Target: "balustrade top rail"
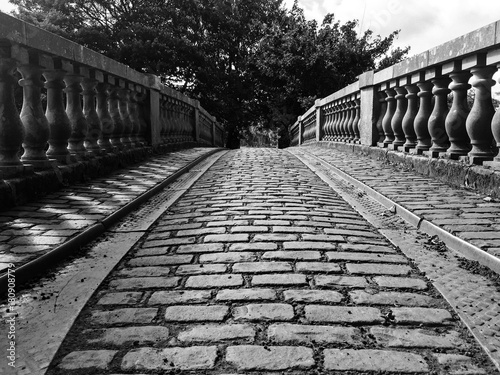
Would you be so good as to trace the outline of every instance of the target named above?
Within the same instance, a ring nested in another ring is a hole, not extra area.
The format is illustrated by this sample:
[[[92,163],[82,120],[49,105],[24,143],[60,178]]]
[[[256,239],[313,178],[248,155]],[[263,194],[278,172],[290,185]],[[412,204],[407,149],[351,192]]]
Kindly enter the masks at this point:
[[[497,155],[500,147],[500,111],[495,112],[490,89],[495,83],[493,76],[500,67],[500,20],[377,72],[371,71],[361,74],[355,82],[325,98],[318,100],[292,127],[292,146],[312,141],[327,141],[357,143],[388,148],[409,153],[460,160],[470,163],[486,165],[495,169],[500,169],[500,159]],[[472,86],[474,94],[472,107],[467,103],[468,91]],[[311,131],[311,116],[315,117],[315,127]],[[448,105],[449,98],[453,104]]]
[[[162,84],[160,78],[154,75],[142,73],[85,47],[0,12],[0,178],[16,176],[25,172],[27,168],[43,169],[50,168],[56,163],[68,164],[80,159],[154,145],[187,143],[223,146],[224,132],[214,117],[201,107],[199,101],[190,98]],[[22,110],[18,113],[14,93],[19,84],[23,91]],[[46,90],[47,102],[45,108],[40,97]],[[23,78],[18,83],[14,75],[16,68]],[[202,123],[204,128],[204,136],[200,137]]]

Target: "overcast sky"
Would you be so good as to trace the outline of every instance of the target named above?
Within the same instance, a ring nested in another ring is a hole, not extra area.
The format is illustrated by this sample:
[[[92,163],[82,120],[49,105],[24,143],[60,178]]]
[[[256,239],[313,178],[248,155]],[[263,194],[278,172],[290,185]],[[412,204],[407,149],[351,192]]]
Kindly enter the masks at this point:
[[[399,46],[411,46],[410,55],[419,53],[488,24],[500,20],[500,0],[494,0],[298,0],[299,4],[305,11],[306,19],[316,19],[320,24],[327,13],[333,13],[336,19],[343,23],[349,20],[358,19],[361,30],[370,29],[376,33],[385,36],[396,30],[401,30],[399,38],[395,44]],[[293,0],[285,0],[285,4],[291,7]]]

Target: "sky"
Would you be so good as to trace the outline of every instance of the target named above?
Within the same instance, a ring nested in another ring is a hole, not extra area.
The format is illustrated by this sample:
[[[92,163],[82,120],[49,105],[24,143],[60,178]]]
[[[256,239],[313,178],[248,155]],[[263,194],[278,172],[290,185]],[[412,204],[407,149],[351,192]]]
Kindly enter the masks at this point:
[[[410,56],[419,53],[488,24],[500,20],[500,0],[494,0],[298,0],[299,5],[303,8],[307,19],[316,19],[320,24],[326,14],[333,13],[336,19],[343,23],[356,18],[359,22],[358,31],[363,31],[369,28],[374,31],[375,35],[388,36],[392,31],[401,30],[398,40],[393,45],[402,47],[411,46]],[[7,0],[0,0],[0,11],[8,12],[14,8]],[[284,0],[284,4],[290,9],[295,0]]]
[[[316,19],[321,25],[324,15],[332,12],[341,23],[355,19],[359,21],[358,31],[369,29],[373,30],[375,35],[388,36],[392,31],[401,30],[399,38],[393,45],[402,47],[411,46],[410,56],[424,51],[493,22],[500,20],[500,0],[494,0],[298,0],[300,7],[304,9],[306,19]],[[289,7],[293,5],[293,0],[285,0],[285,4]]]

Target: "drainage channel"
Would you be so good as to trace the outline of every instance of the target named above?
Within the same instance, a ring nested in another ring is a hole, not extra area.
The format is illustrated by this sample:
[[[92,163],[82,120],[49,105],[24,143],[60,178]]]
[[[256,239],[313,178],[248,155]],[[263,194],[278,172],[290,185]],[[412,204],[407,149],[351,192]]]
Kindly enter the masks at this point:
[[[328,163],[306,152],[295,149],[289,152],[295,156],[314,172],[383,234],[392,244],[400,249],[426,276],[454,309],[496,366],[500,370],[500,297],[500,286],[487,277],[473,273],[461,267],[464,259],[454,251],[449,249],[435,237],[429,237],[428,233],[423,233],[396,214],[396,208],[391,205],[384,205],[378,202],[375,197],[368,195],[360,182],[353,184],[342,176]]]
[[[18,295],[15,314],[8,313],[7,305],[0,305],[0,316],[5,320],[14,317],[16,324],[16,368],[9,367],[5,360],[0,363],[0,374],[43,375],[74,321],[91,296],[108,274],[135,245],[167,208],[173,204],[221,157],[228,151],[224,151],[210,156],[182,175],[110,228],[96,240],[85,247],[80,257],[68,261],[49,275],[37,281],[31,286]],[[0,340],[0,352],[8,353],[8,339]],[[7,324],[2,324],[2,331],[7,329]],[[7,339],[7,331],[0,333]]]

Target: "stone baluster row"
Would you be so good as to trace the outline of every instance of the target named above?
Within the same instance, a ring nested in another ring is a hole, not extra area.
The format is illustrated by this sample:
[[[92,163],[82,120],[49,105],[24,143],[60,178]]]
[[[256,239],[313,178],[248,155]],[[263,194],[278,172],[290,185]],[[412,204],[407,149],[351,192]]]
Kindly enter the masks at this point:
[[[478,55],[461,61],[455,61],[425,72],[419,72],[409,76],[383,84],[379,93],[380,113],[376,125],[379,135],[383,134],[385,138],[380,137],[379,146],[427,155],[432,157],[445,156],[453,159],[468,156],[470,162],[480,164],[484,161],[492,160],[498,152],[498,144],[500,143],[499,116],[495,111],[492,103],[491,88],[496,82],[491,78],[498,68],[485,65],[485,56]],[[340,139],[346,140],[346,125],[350,136],[350,122],[343,117],[338,126],[343,129]],[[474,101],[470,111],[467,102],[468,89],[474,88]],[[452,93],[452,104],[448,105],[448,93]]]
[[[324,140],[342,142],[359,143],[360,139],[359,125],[360,119],[360,100],[359,93],[334,101],[333,103],[329,104],[324,107],[325,119],[326,117],[324,126],[325,136]]]
[[[5,45],[0,48],[0,171],[3,177],[13,176],[22,172],[28,164],[32,168],[41,169],[50,167],[55,162],[67,164],[77,160],[115,151],[131,149],[145,145],[146,124],[140,108],[145,97],[142,87],[127,84],[124,80],[106,76],[102,72],[67,62],[57,58],[52,58],[18,47]],[[20,113],[18,113],[13,93],[18,83],[23,88],[23,101]],[[42,90],[45,86],[47,97],[45,113],[42,104]],[[14,75],[16,67],[23,78],[17,83]],[[19,156],[21,149],[24,153]]]

